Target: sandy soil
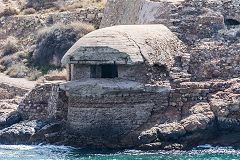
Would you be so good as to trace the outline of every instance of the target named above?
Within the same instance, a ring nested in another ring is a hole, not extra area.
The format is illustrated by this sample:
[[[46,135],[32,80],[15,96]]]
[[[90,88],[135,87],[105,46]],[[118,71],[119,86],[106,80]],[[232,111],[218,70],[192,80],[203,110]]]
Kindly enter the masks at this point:
[[[23,78],[11,78],[2,73],[0,73],[0,83],[2,83],[7,84],[11,86],[15,86],[19,88],[27,89],[31,89],[34,88],[35,84],[36,86],[36,81],[29,81]]]

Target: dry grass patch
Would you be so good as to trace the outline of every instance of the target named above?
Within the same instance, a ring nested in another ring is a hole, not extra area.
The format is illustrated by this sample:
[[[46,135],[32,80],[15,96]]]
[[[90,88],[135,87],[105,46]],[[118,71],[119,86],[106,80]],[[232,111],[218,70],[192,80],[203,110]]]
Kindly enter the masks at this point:
[[[29,72],[30,71],[28,67],[27,67],[22,63],[17,63],[19,64],[15,64],[10,67],[5,71],[4,70],[4,74],[6,74],[10,76],[10,77],[17,78],[22,78],[26,77]]]
[[[49,73],[45,75],[44,78],[45,80],[50,81],[52,81],[65,80],[63,81],[67,80],[67,70],[65,69],[61,70],[52,70],[48,72]]]
[[[1,57],[5,56],[10,55],[18,51],[19,48],[18,43],[18,39],[14,37],[10,36],[6,39],[6,40],[2,47],[2,53],[0,53],[0,57]]]
[[[59,8],[58,7],[57,3],[54,3],[58,0],[27,0],[27,2],[25,6],[22,7],[25,9],[30,8],[34,8],[36,10],[42,10],[52,8],[57,8],[55,7]]]
[[[25,9],[21,12],[25,15],[35,14],[36,12],[37,11],[33,8],[28,8],[26,9]]]
[[[18,15],[19,13],[20,12],[16,9],[11,7],[7,7],[2,11],[0,13],[0,17],[7,16]]]
[[[59,10],[60,12],[67,11],[73,11],[79,8],[83,8],[83,4],[79,3],[75,3],[67,6],[62,5],[64,4],[60,5]]]

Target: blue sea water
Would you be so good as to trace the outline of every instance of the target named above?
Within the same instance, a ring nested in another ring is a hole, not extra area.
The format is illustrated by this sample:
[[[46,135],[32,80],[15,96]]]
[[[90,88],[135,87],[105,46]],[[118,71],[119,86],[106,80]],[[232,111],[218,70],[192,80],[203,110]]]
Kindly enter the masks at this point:
[[[98,160],[236,160],[240,159],[240,150],[229,147],[212,147],[207,145],[201,146],[190,151],[151,151],[129,150],[116,151],[96,150],[89,150],[77,148],[63,146],[41,145],[34,146],[20,145],[0,145],[0,160],[91,160],[89,159]]]

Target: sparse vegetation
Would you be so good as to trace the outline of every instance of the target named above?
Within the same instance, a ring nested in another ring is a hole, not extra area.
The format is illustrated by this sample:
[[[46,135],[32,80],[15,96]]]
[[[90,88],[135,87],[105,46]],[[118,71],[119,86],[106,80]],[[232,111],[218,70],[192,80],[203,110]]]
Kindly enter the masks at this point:
[[[27,0],[27,2],[25,6],[24,5],[25,10],[27,8],[34,8],[35,10],[39,10],[53,8],[58,8],[58,7],[57,3],[54,3],[58,0]]]
[[[21,51],[10,55],[5,56],[0,59],[0,71],[3,72],[11,77],[19,78],[23,78],[24,77],[30,80],[35,80],[39,78],[39,77],[43,75],[43,73],[37,70],[31,63],[31,55],[26,51]]]
[[[72,23],[68,25],[68,27],[73,29],[77,37],[77,39],[79,39],[90,32],[94,31],[95,29],[93,25],[86,23],[79,22],[75,21],[77,22],[72,22]]]
[[[23,39],[17,35],[6,37],[1,38],[7,40],[0,40],[0,71],[5,73],[12,77],[24,77],[30,80],[35,80],[44,75],[51,79],[65,79],[62,73],[62,69],[60,61],[62,57],[73,44],[80,38],[95,29],[92,25],[84,23],[78,22],[74,22],[67,25],[61,23],[53,24],[53,26],[42,28],[34,33],[38,39],[32,43],[31,42],[32,47],[28,46],[24,46]],[[101,8],[106,2],[106,0],[59,0],[22,0],[16,1],[10,0],[0,1],[0,18],[3,16],[22,15],[39,14],[46,13],[67,11],[70,12],[79,11],[76,9],[85,9],[91,7],[91,8],[100,7]],[[55,70],[52,73],[51,70]],[[0,34],[1,37],[1,31]]]
[[[71,11],[69,12],[75,11],[80,8],[85,8],[83,9],[92,8],[104,8],[105,4],[106,4],[107,0],[58,0],[19,0],[17,1],[10,0],[6,1],[0,2],[0,10],[4,10],[0,13],[0,17],[3,16],[17,15],[19,10],[21,11],[21,14],[28,15],[28,14],[41,13],[60,12],[67,11]],[[12,6],[6,8],[5,6]]]
[[[50,27],[43,28],[38,31],[36,47],[31,52],[27,51],[22,51],[21,46],[19,46],[17,38],[13,37],[8,37],[4,44],[0,53],[0,71],[12,77],[17,77],[21,78],[24,77],[30,80],[35,80],[43,75],[48,74],[49,79],[65,79],[63,75],[60,71],[48,72],[51,70],[59,68],[61,69],[61,59],[70,47],[80,38],[86,34],[94,30],[95,29],[92,25],[80,22],[74,22],[68,25],[65,25],[61,23],[56,24]],[[55,74],[60,74],[58,76]]]
[[[43,73],[36,69],[33,69],[27,74],[26,78],[31,81],[37,80],[37,79],[43,75]]]
[[[1,57],[5,56],[10,55],[18,51],[18,44],[17,46],[18,40],[14,37],[10,36],[6,39],[5,44],[3,44],[3,50],[1,55],[0,53],[0,57]]]
[[[0,17],[6,16],[10,16],[19,14],[19,11],[16,9],[12,7],[8,7],[6,8],[2,11],[0,13]]]
[[[26,77],[29,72],[29,68],[27,67],[22,63],[18,63],[16,64],[15,64],[8,68],[4,73],[10,76],[11,77],[18,78],[22,78]]]
[[[48,81],[63,80],[67,80],[67,73],[66,69],[62,69],[64,70],[52,70],[47,73],[44,77],[44,79]]]
[[[72,11],[78,8],[83,8],[83,5],[80,3],[74,3],[74,4],[66,6],[64,6],[62,5],[59,9],[60,12],[67,11]]]
[[[25,15],[34,14],[36,13],[36,10],[33,8],[28,8],[26,9],[25,9],[21,12]]]

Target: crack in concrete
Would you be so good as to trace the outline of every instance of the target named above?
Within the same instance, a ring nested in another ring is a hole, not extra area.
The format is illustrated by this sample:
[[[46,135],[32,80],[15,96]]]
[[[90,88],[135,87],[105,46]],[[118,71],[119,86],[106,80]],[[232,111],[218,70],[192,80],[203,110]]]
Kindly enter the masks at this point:
[[[120,32],[116,31],[117,32],[121,35],[128,39],[130,41],[134,42],[134,44],[138,47],[139,51],[140,54],[142,58],[144,63],[148,62],[147,61],[143,54],[141,50],[141,48],[135,40],[128,35]]]

